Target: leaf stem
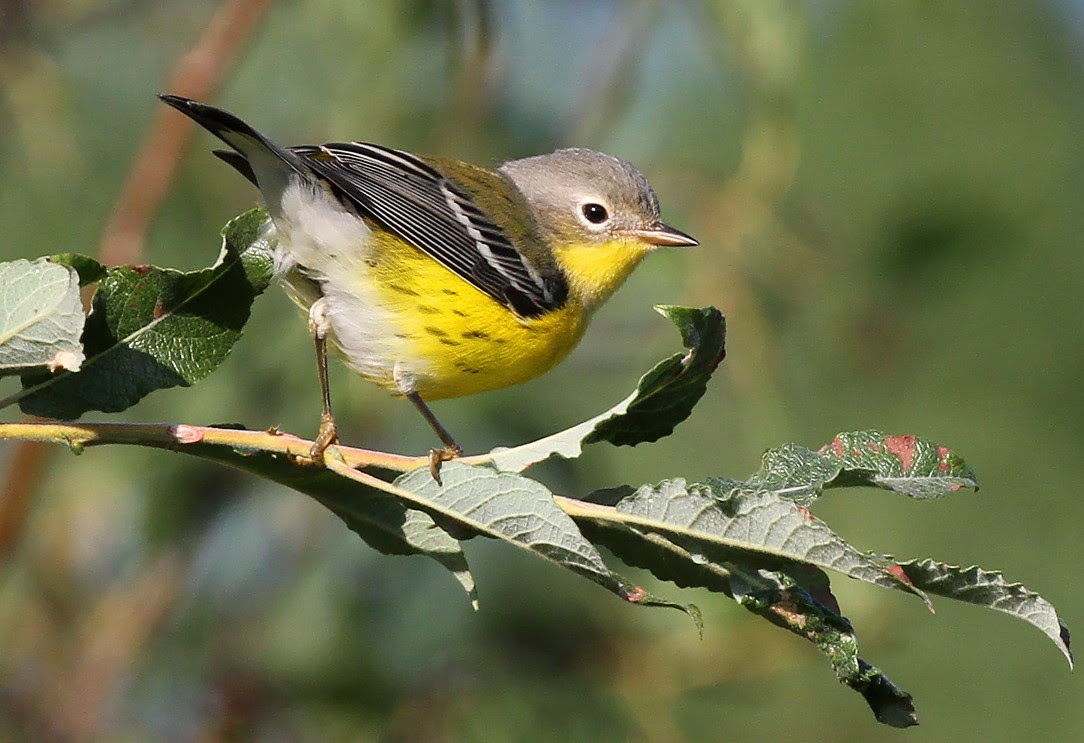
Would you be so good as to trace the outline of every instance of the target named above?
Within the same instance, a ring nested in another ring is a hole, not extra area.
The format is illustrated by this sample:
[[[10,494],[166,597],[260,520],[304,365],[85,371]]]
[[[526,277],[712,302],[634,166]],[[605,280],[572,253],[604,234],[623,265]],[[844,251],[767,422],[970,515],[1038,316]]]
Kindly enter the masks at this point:
[[[20,401],[28,395],[51,383],[52,377],[48,377],[47,379],[34,385],[23,388],[3,398],[0,398],[0,410]],[[67,370],[63,370],[62,374],[68,374]]]

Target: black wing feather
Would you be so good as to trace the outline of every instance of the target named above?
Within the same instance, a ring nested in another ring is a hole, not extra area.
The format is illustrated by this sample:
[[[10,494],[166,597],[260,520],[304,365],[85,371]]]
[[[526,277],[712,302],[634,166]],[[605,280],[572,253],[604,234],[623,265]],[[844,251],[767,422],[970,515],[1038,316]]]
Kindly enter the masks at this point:
[[[339,196],[361,213],[420,249],[461,277],[522,316],[531,317],[559,307],[566,299],[567,289],[563,281],[541,277],[513,245],[505,232],[489,218],[470,196],[430,165],[408,153],[364,143],[333,143],[317,147],[309,146],[290,148],[308,167],[332,186]]]

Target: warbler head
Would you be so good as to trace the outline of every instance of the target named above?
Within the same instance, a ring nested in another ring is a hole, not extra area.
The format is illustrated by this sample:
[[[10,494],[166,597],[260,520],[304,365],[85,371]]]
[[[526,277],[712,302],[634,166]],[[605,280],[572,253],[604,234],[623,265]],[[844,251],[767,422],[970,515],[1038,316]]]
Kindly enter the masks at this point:
[[[590,149],[570,148],[543,155],[506,162],[500,168],[525,197],[542,239],[550,247],[574,290],[587,305],[594,305],[605,300],[621,283],[648,252],[659,246],[696,246],[696,239],[661,222],[657,197],[642,173],[626,161]]]

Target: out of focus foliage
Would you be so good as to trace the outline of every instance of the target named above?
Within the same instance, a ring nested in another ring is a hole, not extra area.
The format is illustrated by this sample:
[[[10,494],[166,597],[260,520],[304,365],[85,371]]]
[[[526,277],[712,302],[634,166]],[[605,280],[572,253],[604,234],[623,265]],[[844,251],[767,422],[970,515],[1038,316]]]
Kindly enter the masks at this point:
[[[921,507],[879,494],[817,504],[839,531],[882,548],[1001,567],[1056,602],[1071,625],[1084,606],[1074,578],[1084,517],[1075,492],[1084,475],[1084,333],[1079,325],[1084,225],[1084,7],[1075,1],[785,2],[768,0],[415,2],[274,2],[216,98],[285,143],[352,138],[483,162],[579,143],[633,160],[652,178],[667,220],[701,239],[701,249],[654,256],[600,314],[582,347],[559,369],[524,387],[441,404],[437,412],[471,451],[528,440],[581,420],[671,346],[650,305],[718,305],[728,317],[729,358],[691,419],[671,438],[631,450],[600,448],[542,473],[560,490],[752,470],[762,449],[784,439],[819,444],[838,430],[868,427],[927,434],[957,446],[983,476],[983,492]],[[435,564],[377,556],[315,503],[225,470],[159,454],[109,449],[74,458],[49,451],[43,479],[21,492],[25,467],[12,469],[0,512],[0,738],[313,740],[475,740],[888,739],[847,691],[825,684],[819,656],[802,643],[766,629],[707,594],[693,598],[706,612],[703,642],[678,613],[633,612],[589,586],[488,544],[468,545],[484,609],[477,615]],[[0,259],[93,250],[170,71],[216,9],[208,0],[0,1]],[[838,589],[868,653],[924,701],[916,739],[1076,740],[1084,736],[1079,694],[1044,639],[1003,618],[945,605],[935,621],[913,622],[922,608],[855,584]],[[244,338],[222,369],[191,390],[162,391],[124,417],[314,430],[318,408],[306,326],[280,294],[259,299]],[[254,202],[253,190],[208,153],[209,137],[196,138],[147,244],[147,261],[189,269],[209,264],[219,225]],[[336,368],[332,374],[344,439],[399,451],[424,451],[431,435],[414,411]],[[25,453],[5,445],[9,464]]]

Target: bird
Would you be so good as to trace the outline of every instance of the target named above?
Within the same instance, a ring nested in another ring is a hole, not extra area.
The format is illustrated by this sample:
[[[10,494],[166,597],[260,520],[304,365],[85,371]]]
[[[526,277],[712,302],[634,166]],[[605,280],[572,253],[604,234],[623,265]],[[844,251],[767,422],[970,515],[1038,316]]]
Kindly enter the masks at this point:
[[[643,174],[627,161],[588,148],[572,148],[506,161],[492,169],[444,157],[430,157],[365,142],[332,142],[320,145],[280,146],[232,113],[185,97],[163,93],[158,97],[230,146],[213,152],[258,188],[273,225],[275,271],[293,301],[306,313],[315,348],[322,406],[320,426],[306,461],[319,464],[327,447],[339,441],[328,388],[327,347],[329,342],[354,372],[414,404],[442,443],[427,456],[432,477],[440,484],[440,464],[462,455],[463,450],[427,405],[429,401],[464,396],[523,383],[553,368],[579,343],[591,317],[650,252],[660,247],[690,247],[699,244],[693,237],[661,221],[658,198]]]

